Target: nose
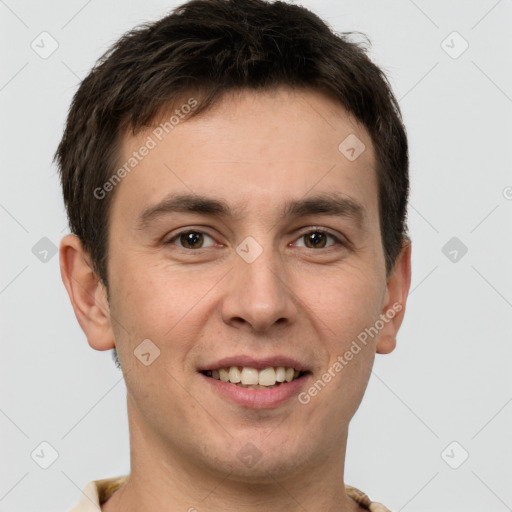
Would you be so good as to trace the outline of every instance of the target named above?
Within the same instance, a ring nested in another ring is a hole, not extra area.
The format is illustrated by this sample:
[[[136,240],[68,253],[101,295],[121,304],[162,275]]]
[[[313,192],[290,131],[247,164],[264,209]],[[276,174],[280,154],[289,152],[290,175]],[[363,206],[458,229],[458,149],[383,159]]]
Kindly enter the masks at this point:
[[[285,326],[294,322],[297,316],[296,300],[291,285],[287,283],[286,273],[279,255],[270,250],[264,250],[255,260],[249,263],[237,256],[235,267],[229,276],[230,280],[222,304],[222,316],[225,323],[238,328],[248,326],[255,332],[265,332],[277,325]]]

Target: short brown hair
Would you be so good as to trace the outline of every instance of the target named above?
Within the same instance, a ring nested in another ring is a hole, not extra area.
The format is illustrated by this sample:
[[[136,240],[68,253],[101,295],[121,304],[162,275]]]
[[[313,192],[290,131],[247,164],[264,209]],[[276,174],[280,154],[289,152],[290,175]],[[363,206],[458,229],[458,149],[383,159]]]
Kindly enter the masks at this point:
[[[407,139],[398,105],[384,72],[370,60],[363,45],[349,40],[350,32],[336,34],[316,15],[305,8],[279,1],[251,0],[191,0],[157,22],[144,24],[123,35],[99,60],[81,84],[72,101],[64,133],[55,155],[59,168],[64,198],[71,231],[79,237],[90,256],[96,272],[108,290],[108,245],[109,209],[114,191],[99,200],[95,193],[115,172],[122,132],[129,129],[134,134],[150,124],[162,110],[176,103],[177,98],[194,91],[198,93],[199,104],[187,117],[194,116],[207,109],[229,91],[246,89],[263,90],[285,85],[294,88],[312,88],[333,97],[368,130],[375,150],[380,223],[387,273],[391,271],[406,235],[406,216],[409,188]]]

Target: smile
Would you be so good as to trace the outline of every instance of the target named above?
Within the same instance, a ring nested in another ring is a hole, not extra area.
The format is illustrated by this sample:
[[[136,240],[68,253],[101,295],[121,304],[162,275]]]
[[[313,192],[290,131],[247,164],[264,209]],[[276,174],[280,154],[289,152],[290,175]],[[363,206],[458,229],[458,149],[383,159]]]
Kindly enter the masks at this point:
[[[302,372],[292,367],[276,366],[278,367],[267,367],[259,370],[253,367],[247,366],[233,366],[211,370],[205,370],[201,372],[208,377],[248,389],[271,389],[279,386],[284,383],[289,383],[301,377],[306,372]]]

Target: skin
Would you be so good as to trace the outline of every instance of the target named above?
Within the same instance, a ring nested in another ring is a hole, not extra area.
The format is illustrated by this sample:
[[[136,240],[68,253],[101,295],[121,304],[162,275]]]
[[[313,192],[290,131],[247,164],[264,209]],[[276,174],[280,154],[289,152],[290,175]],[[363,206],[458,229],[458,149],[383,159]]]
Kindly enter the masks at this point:
[[[376,353],[390,353],[395,347],[410,284],[410,241],[405,242],[392,272],[386,276],[379,221],[374,151],[368,133],[337,103],[320,92],[282,88],[269,92],[245,92],[227,95],[208,112],[181,122],[116,187],[111,211],[109,246],[109,299],[77,237],[69,235],[62,239],[60,250],[62,277],[78,320],[92,348],[106,351],[116,346],[126,382],[131,450],[131,474],[126,484],[107,501],[104,512],[145,510],[254,511],[356,511],[359,506],[346,495],[343,483],[348,426],[363,397]],[[237,353],[259,357],[285,355],[309,364],[306,390],[326,372],[365,328],[371,326],[397,302],[403,307],[306,406],[294,397],[278,407],[263,409],[242,407],[217,393],[196,370],[203,365]],[[137,220],[142,211],[171,193],[192,193],[223,200],[236,210],[236,217],[213,217],[198,213],[172,213],[153,220],[145,230],[137,229]],[[365,213],[360,226],[353,217],[320,214],[283,218],[282,203],[333,191],[360,203]],[[367,148],[355,161],[349,161],[337,147],[350,134],[355,134]],[[254,238],[264,250],[254,262],[246,263],[235,250],[248,235]],[[160,349],[160,356],[145,367],[133,353],[143,339],[150,339]],[[152,134],[150,128],[134,136],[124,135],[120,165]],[[182,248],[176,234],[186,229],[205,232],[203,249]],[[318,228],[330,230],[343,244],[328,236],[323,247],[307,247],[305,234]],[[236,454],[250,442],[262,457],[251,468]]]

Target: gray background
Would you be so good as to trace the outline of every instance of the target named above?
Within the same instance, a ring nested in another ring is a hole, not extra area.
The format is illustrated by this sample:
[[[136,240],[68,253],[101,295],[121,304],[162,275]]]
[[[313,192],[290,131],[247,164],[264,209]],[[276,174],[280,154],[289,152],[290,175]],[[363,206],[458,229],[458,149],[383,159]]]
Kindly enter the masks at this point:
[[[366,396],[351,426],[345,480],[396,511],[512,511],[511,463],[512,457],[512,348],[509,323],[512,311],[512,171],[512,4],[511,0],[453,1],[400,0],[372,1],[303,0],[302,4],[320,14],[338,31],[359,30],[369,35],[373,44],[369,55],[386,71],[402,107],[410,141],[412,191],[408,221],[413,242],[413,277],[406,317],[395,353],[378,356]],[[68,230],[56,170],[50,162],[61,135],[69,103],[78,84],[104,50],[124,32],[140,22],[156,19],[181,2],[162,1],[88,0],[33,2],[0,0],[1,75],[0,82],[2,186],[0,190],[1,253],[0,296],[2,343],[0,401],[0,511],[65,511],[76,502],[84,485],[90,480],[125,474],[130,467],[124,384],[108,353],[91,350],[75,318],[60,277],[58,257],[50,252]],[[51,451],[42,441],[50,443],[59,456],[47,470],[39,465],[51,462]],[[50,56],[40,54],[52,50],[52,38],[59,46]]]

